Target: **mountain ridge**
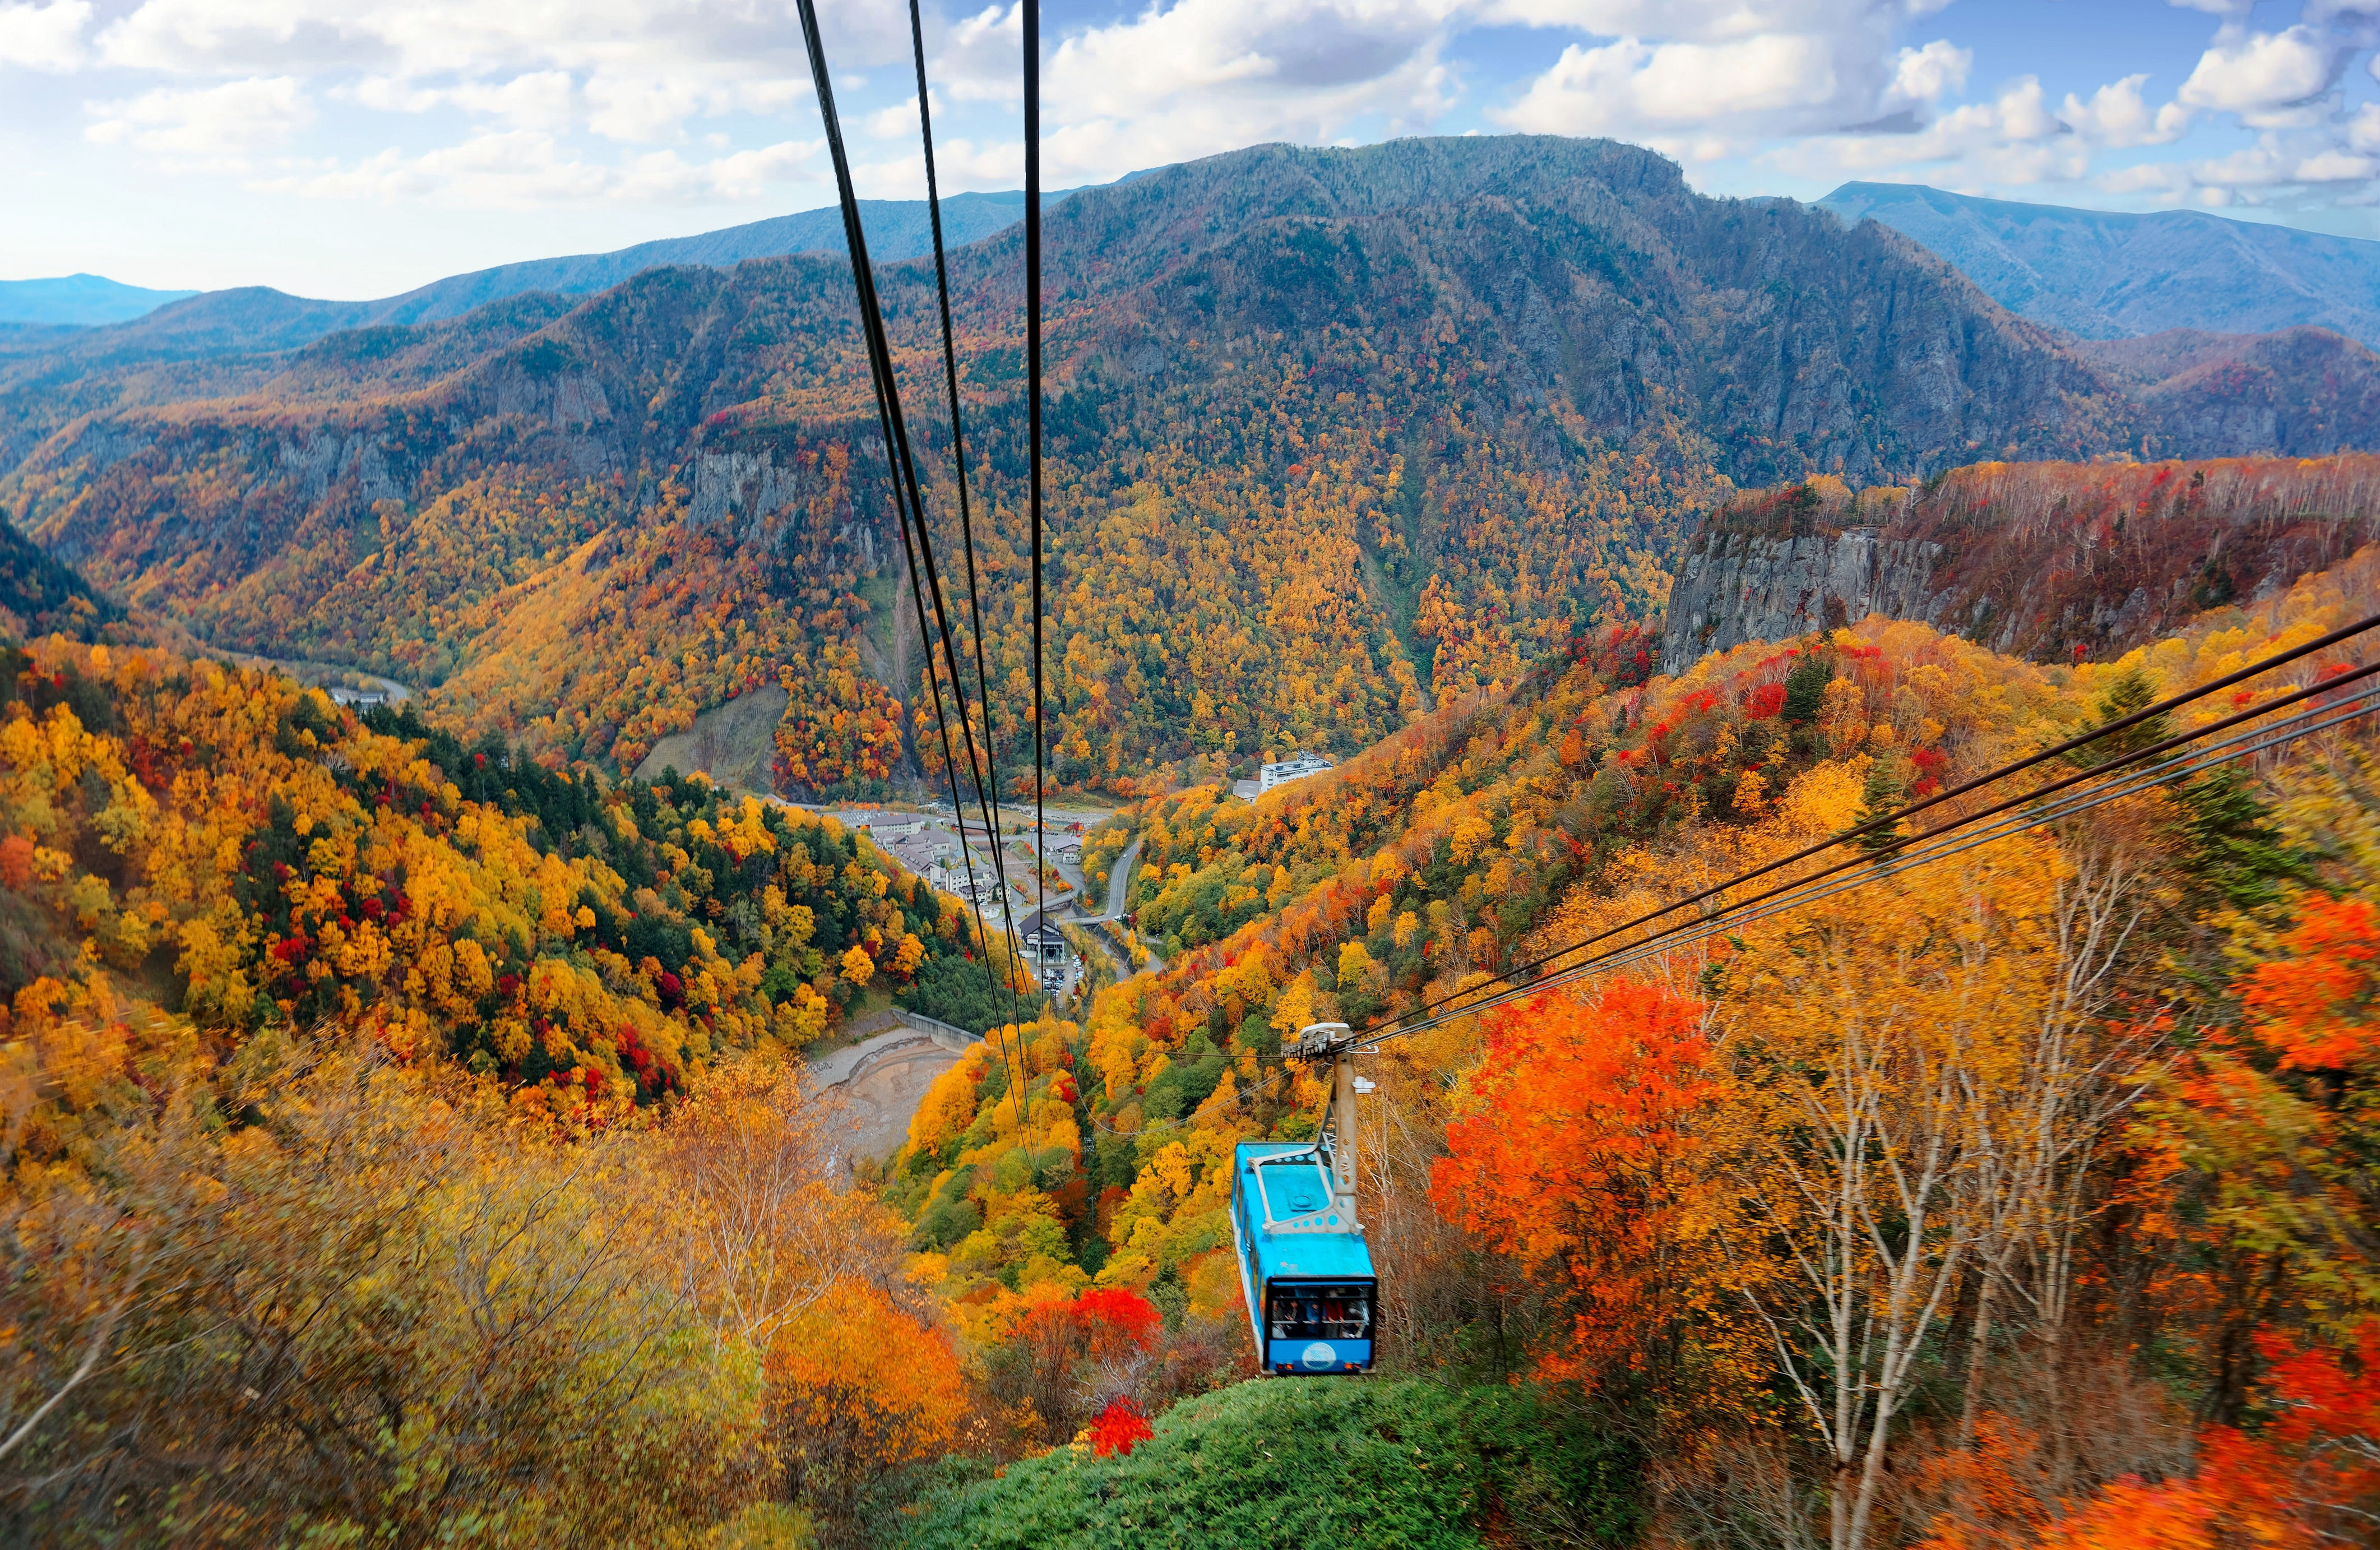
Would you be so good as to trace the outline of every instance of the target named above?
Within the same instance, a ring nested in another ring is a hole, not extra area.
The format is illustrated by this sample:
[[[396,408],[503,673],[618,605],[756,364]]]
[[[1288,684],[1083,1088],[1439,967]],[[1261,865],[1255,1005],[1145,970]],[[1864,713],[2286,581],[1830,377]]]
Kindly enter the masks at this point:
[[[2090,340],[2131,337],[2183,327],[2229,334],[2267,334],[2304,324],[2327,328],[2369,346],[2380,346],[2380,243],[2182,211],[2134,214],[1986,199],[1917,184],[1846,183],[1814,203],[1852,226],[1868,218],[1901,232],[1960,267],[1987,294],[2020,315]]]
[[[1050,608],[1075,619],[1053,728],[1058,779],[1122,793],[1287,746],[1346,752],[1378,740],[1428,701],[1510,678],[1578,625],[1649,616],[1666,601],[1671,551],[1730,491],[1837,470],[1853,484],[1885,484],[1987,458],[2079,460],[2150,449],[2173,414],[2143,409],[2145,387],[1993,301],[1948,262],[1878,223],[1852,227],[1791,201],[1704,199],[1664,157],[1617,142],[1513,138],[1406,140],[1351,151],[1257,146],[1075,195],[1047,223]],[[783,737],[826,787],[872,780],[924,688],[880,615],[904,592],[846,264],[836,255],[651,269],[591,298],[521,295],[443,322],[345,331],[276,355],[60,370],[54,357],[1,361],[0,506],[99,585],[230,646],[365,667],[422,689],[427,713],[503,728],[558,761],[636,761],[704,706],[792,673]],[[950,255],[990,655],[1024,662],[1021,238],[1011,227]],[[956,550],[941,383],[931,265],[908,260],[879,273],[939,539]],[[994,707],[1003,761],[1030,745],[1013,707]],[[2255,417],[2215,415],[2204,434],[2239,434]]]
[[[2210,609],[2268,601],[2304,576],[2332,568],[2380,532],[2373,514],[2380,483],[2380,456],[2350,453],[2325,459],[2245,458],[2109,464],[1975,464],[1912,487],[1881,487],[1855,493],[1828,475],[1773,489],[1744,492],[1709,515],[1682,547],[1662,631],[1661,671],[1678,676],[1705,657],[1758,640],[1779,643],[1876,615],[1924,624],[2007,654],[2047,662],[2106,660],[2151,643]]]
[[[517,262],[452,275],[391,296],[351,301],[302,297],[264,286],[140,293],[159,299],[127,315],[82,320],[10,311],[7,301],[15,287],[62,286],[64,281],[0,282],[0,323],[150,325],[122,330],[107,348],[112,355],[152,354],[170,360],[188,352],[176,344],[201,338],[204,351],[268,351],[296,348],[334,332],[374,326],[446,322],[490,303],[533,292],[578,297],[611,288],[648,268],[689,264],[723,268],[750,258],[844,250],[841,210],[832,205],[680,238],[659,238],[612,250]],[[926,201],[859,201],[872,256],[886,262],[914,258],[931,251],[930,222]],[[953,194],[941,201],[946,245],[964,246],[1022,220],[1022,190]],[[1076,190],[1045,193],[1045,204],[1055,204]],[[138,289],[100,280],[121,292]]]
[[[128,321],[162,306],[200,294],[194,290],[155,289],[132,286],[91,274],[79,273],[72,275],[22,280],[0,280],[0,323],[79,327]]]

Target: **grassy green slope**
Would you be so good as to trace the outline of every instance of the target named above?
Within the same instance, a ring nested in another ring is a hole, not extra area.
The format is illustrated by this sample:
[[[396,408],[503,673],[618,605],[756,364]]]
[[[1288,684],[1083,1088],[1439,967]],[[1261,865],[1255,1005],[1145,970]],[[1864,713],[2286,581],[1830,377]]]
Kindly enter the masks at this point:
[[[1550,1404],[1525,1388],[1451,1387],[1421,1380],[1256,1380],[1180,1404],[1155,1422],[1155,1435],[1128,1455],[1102,1458],[1064,1447],[990,1476],[982,1465],[960,1462],[906,1509],[895,1542],[909,1550],[1062,1550],[1151,1545],[1311,1547],[1320,1545],[1442,1550],[1512,1542],[1620,1545],[1635,1535],[1638,1457],[1608,1423]]]

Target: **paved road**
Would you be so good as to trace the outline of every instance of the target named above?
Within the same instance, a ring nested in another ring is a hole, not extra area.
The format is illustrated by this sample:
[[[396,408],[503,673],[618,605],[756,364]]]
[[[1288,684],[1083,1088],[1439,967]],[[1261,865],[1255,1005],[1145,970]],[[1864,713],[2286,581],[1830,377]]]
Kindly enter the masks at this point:
[[[1126,850],[1121,853],[1111,868],[1107,913],[1111,918],[1121,919],[1125,912],[1128,885],[1132,870],[1142,848],[1142,840],[1136,837]]]
[[[1142,841],[1137,837],[1111,865],[1107,917],[1122,924],[1126,912],[1128,889],[1132,872],[1142,849]],[[1165,963],[1154,951],[1148,951],[1145,942],[1141,945],[1148,955],[1146,963],[1140,972],[1155,974],[1164,972]]]
[[[280,659],[237,652],[221,653],[236,665],[249,669],[265,668],[275,670],[301,684],[324,679],[324,688],[344,675],[352,673],[380,689],[387,697],[386,702],[392,706],[402,704],[412,696],[407,687],[394,680],[335,665],[290,659]]]

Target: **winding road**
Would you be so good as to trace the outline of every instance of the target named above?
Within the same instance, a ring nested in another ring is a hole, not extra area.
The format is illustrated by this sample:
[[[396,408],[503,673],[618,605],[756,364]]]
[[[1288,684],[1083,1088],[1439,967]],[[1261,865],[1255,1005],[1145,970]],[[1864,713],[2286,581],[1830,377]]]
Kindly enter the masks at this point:
[[[1136,837],[1111,865],[1106,912],[1111,919],[1121,920],[1125,913],[1128,885],[1132,870],[1142,848],[1142,840]]]

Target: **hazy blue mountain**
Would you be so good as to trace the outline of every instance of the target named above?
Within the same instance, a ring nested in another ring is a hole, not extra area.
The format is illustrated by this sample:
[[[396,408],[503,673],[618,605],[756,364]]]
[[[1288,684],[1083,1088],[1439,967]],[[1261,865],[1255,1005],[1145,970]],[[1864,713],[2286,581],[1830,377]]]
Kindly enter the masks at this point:
[[[137,292],[171,299],[169,305],[119,315],[113,327],[48,331],[31,324],[60,321],[27,319],[12,327],[12,315],[0,307],[0,357],[68,350],[79,363],[188,360],[220,354],[289,349],[342,330],[431,323],[460,317],[492,302],[531,294],[582,296],[607,290],[644,270],[669,265],[730,266],[749,259],[810,252],[841,252],[844,246],[839,207],[825,207],[685,238],[660,239],[609,252],[529,261],[453,275],[398,295],[354,302],[296,297],[269,287],[250,287],[204,292]],[[871,257],[887,263],[931,252],[930,221],[925,201],[861,201]],[[942,201],[945,243],[958,248],[1002,231],[1022,219],[1023,193],[1007,191],[953,195]],[[1045,193],[1045,209],[1075,191]]]
[[[138,318],[163,305],[200,294],[192,290],[159,290],[129,286],[94,275],[79,274],[61,277],[0,282],[0,323],[86,326],[119,323]]]
[[[1975,198],[1915,185],[1852,182],[1816,202],[1851,225],[1869,217],[1914,239],[1959,268],[1985,293],[2021,316],[2092,339],[2132,337],[2180,328],[2230,335],[2264,334],[2309,324],[2380,347],[2380,242],[2335,237],[2191,212],[2127,214]]]
[[[397,296],[356,305],[366,310],[361,320],[370,323],[423,323],[457,316],[489,301],[532,290],[580,295],[604,290],[648,268],[670,264],[731,265],[747,259],[806,252],[844,250],[840,208],[830,206],[686,238],[656,240],[609,252],[530,261],[450,276]],[[931,252],[930,221],[925,201],[861,201],[860,207],[871,257],[882,262],[917,257]],[[941,201],[945,245],[963,246],[1008,227],[1023,218],[1023,191],[961,193]],[[1064,195],[1045,195],[1045,206]]]

